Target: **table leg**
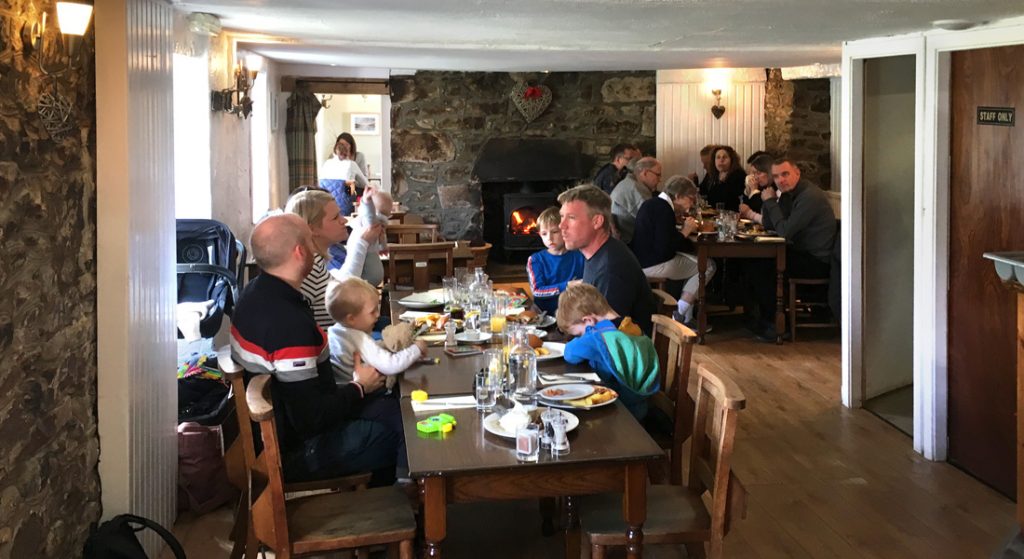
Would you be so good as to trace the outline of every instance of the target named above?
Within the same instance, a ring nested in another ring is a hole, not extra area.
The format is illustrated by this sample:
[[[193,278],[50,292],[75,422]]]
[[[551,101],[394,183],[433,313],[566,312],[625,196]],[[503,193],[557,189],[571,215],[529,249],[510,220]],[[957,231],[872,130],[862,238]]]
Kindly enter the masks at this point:
[[[698,277],[699,281],[698,286],[697,302],[698,308],[698,335],[700,344],[704,344],[707,319],[706,314],[706,303],[705,299],[707,262],[708,258],[707,247],[699,246],[697,251],[698,259]]]
[[[626,549],[628,559],[640,559],[642,555],[643,534],[642,527],[646,517],[646,507],[647,467],[646,462],[626,465],[625,486],[623,505],[624,520],[627,526],[626,537],[627,542]]]
[[[422,480],[424,492],[423,498],[424,502],[424,536],[425,542],[423,554],[424,558],[437,559],[441,557],[441,543],[446,536],[446,490],[444,477],[434,476]]]
[[[783,337],[785,328],[784,297],[784,277],[786,268],[785,249],[784,244],[776,251],[776,278],[777,282],[776,291],[776,306],[775,327],[777,335],[776,343],[780,346],[783,342]]]
[[[565,549],[565,559],[575,559],[579,557],[581,552],[580,545],[580,523],[577,508],[577,498],[572,496],[566,496],[564,500],[566,512]]]
[[[555,533],[555,529],[554,518],[557,507],[555,498],[551,497],[544,497],[539,500],[539,507],[542,521],[541,528],[541,532],[543,536],[548,537]]]

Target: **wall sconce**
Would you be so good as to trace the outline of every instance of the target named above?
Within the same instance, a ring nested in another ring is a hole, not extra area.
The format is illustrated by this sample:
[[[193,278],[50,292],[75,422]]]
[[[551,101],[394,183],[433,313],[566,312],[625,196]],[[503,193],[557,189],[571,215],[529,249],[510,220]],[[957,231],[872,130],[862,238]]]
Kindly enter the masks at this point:
[[[68,56],[69,66],[79,48],[90,22],[93,9],[93,4],[83,1],[60,1],[56,3],[57,24],[62,36],[64,54]],[[23,49],[23,55],[27,58],[37,51],[41,51],[43,39],[46,29],[48,14],[44,12],[41,21],[22,29]],[[54,73],[45,69],[42,60],[42,51],[37,56],[41,70],[48,75]]]
[[[711,92],[714,97],[715,95],[715,104],[711,107],[711,111],[714,116],[716,120],[721,118],[725,111],[725,107],[721,103],[721,89],[713,89]]]
[[[234,72],[234,88],[229,88],[217,91],[211,91],[211,110],[216,111],[221,111],[236,115],[240,118],[247,118],[251,114],[253,102],[249,95],[251,89],[261,67],[262,58],[256,55],[249,55],[236,64]]]

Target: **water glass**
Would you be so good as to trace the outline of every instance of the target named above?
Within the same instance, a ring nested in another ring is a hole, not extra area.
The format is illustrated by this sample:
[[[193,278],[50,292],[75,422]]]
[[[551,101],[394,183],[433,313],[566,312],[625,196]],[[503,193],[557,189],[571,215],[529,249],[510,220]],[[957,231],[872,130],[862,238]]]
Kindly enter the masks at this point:
[[[535,423],[528,423],[528,424],[518,427],[516,431],[516,459],[522,462],[537,462],[539,458],[540,442],[540,428]]]
[[[496,400],[497,386],[489,372],[485,370],[477,373],[474,379],[474,391],[476,402],[476,409],[479,411],[490,411],[495,404]]]
[[[454,276],[442,278],[442,282],[445,307],[446,310],[450,311],[452,305],[456,298],[458,287],[458,281]]]

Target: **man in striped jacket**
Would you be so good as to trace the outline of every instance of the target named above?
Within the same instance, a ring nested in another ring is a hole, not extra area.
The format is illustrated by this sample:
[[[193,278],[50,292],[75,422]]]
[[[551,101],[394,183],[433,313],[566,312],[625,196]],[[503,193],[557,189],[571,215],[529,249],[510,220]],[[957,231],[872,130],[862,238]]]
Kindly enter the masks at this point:
[[[273,396],[285,478],[290,481],[321,479],[367,471],[373,472],[372,485],[384,485],[394,483],[396,450],[399,436],[378,422],[358,419],[365,395],[383,387],[384,378],[375,370],[356,361],[353,382],[340,388],[334,383],[326,335],[316,323],[311,310],[299,291],[303,279],[311,269],[315,252],[311,230],[301,218],[292,214],[270,216],[256,225],[251,238],[251,251],[263,272],[247,285],[239,299],[232,318],[231,341],[233,358],[251,374],[274,374]]]

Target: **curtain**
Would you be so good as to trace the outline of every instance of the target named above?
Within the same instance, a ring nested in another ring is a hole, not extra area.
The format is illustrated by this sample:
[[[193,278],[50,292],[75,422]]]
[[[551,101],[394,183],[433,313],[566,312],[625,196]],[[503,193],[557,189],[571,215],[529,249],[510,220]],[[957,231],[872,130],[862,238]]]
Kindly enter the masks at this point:
[[[288,101],[286,119],[286,143],[288,159],[289,185],[289,191],[293,191],[301,185],[317,185],[317,168],[315,138],[316,128],[315,119],[322,106],[320,102],[313,93],[307,90],[296,90],[291,95]]]

